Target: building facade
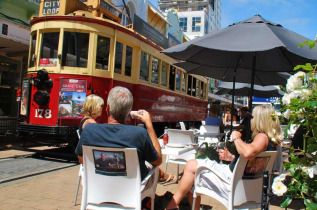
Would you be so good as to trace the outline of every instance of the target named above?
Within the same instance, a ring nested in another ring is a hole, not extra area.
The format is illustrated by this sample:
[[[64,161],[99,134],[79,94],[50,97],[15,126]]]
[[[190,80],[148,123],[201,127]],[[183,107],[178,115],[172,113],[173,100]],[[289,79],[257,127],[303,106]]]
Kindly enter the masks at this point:
[[[16,91],[21,85],[21,80],[26,73],[28,57],[28,52],[30,37],[30,28],[29,24],[31,16],[38,14],[40,0],[17,0],[13,1],[7,0],[1,0],[0,3],[0,72],[0,117],[18,117],[19,102],[17,99]]]
[[[171,9],[176,9],[179,19],[179,24],[183,31],[186,36],[192,39],[202,36],[209,33],[213,30],[220,29],[221,25],[221,0],[193,0],[189,1],[169,0],[158,0],[159,9],[164,12],[165,12]]]

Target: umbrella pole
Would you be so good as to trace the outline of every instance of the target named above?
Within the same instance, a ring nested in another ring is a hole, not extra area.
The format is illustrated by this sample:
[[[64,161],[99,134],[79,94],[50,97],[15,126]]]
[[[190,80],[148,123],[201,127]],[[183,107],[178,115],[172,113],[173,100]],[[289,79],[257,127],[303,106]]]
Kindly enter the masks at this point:
[[[240,54],[238,60],[238,61],[234,69],[233,76],[233,88],[232,97],[232,101],[231,116],[230,133],[232,133],[233,127],[233,120],[234,106],[234,102],[235,90],[236,76],[236,72],[241,60],[242,54]]]
[[[255,73],[256,59],[256,55],[255,51],[253,55],[252,68],[251,83],[251,91],[249,97],[249,111],[252,112],[252,104],[253,100],[254,84]]]

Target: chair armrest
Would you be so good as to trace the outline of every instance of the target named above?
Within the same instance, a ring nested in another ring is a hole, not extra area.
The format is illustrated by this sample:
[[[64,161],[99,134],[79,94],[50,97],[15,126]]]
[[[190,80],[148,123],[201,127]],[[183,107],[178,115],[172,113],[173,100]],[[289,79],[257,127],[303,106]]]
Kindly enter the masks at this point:
[[[213,170],[210,169],[212,168],[205,166],[200,166],[198,167],[197,168],[195,175],[195,184],[196,186],[199,182],[199,179],[202,171],[208,169],[206,170],[212,171],[212,173],[218,174]],[[229,182],[225,179],[224,178],[223,176],[219,175],[217,176],[224,182],[228,184],[231,184],[231,182]]]
[[[151,175],[154,175],[156,169],[157,171],[157,166],[153,166],[153,167],[148,173],[146,177],[142,180],[141,185],[142,185],[146,184],[148,180],[153,176]]]

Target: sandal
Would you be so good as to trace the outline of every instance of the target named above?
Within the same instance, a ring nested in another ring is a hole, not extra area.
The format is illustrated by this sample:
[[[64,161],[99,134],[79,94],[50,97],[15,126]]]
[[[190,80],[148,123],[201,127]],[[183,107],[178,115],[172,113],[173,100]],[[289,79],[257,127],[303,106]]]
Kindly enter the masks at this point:
[[[160,180],[159,183],[165,183],[172,182],[176,181],[176,176],[174,174],[170,174],[166,180]]]

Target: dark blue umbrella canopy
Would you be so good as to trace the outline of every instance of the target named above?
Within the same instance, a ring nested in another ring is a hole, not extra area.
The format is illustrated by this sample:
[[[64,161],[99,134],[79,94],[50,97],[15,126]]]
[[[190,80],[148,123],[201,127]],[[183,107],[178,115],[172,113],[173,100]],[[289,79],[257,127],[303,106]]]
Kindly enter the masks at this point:
[[[175,59],[185,61],[182,65],[187,72],[191,73],[216,78],[221,70],[225,72],[221,80],[226,81],[233,81],[233,90],[235,90],[235,82],[251,83],[250,103],[248,108],[252,108],[252,97],[256,77],[256,73],[264,75],[270,72],[291,72],[296,65],[308,63],[316,63],[317,59],[317,48],[309,49],[308,45],[298,48],[301,43],[310,40],[277,24],[263,18],[259,15],[256,15],[251,18],[245,20],[231,25],[225,28],[206,35],[188,42],[180,44],[162,51],[162,52]],[[282,78],[277,84],[282,84],[286,80]],[[274,78],[270,76],[265,79],[269,81]],[[257,82],[257,84],[264,85],[264,83]]]
[[[237,71],[239,74],[239,69],[246,69],[260,71],[291,72],[296,65],[311,62],[316,62],[317,58],[317,48],[310,49],[306,46],[298,48],[299,45],[308,39],[296,33],[285,28],[280,25],[267,20],[256,14],[254,17],[248,19],[231,25],[225,28],[206,35],[188,42],[180,44],[162,51],[164,53],[176,59],[207,67],[212,71],[212,68],[234,68],[238,65]],[[251,74],[250,81],[251,83]]]
[[[258,97],[266,98],[267,97],[282,97],[285,93],[278,88],[278,86],[263,86],[255,85],[254,88],[253,96]],[[242,83],[236,83],[235,95],[238,96],[250,96],[251,86],[250,84]],[[233,91],[232,86],[233,86],[232,82],[223,82],[222,84],[217,87],[217,90],[215,94],[220,95],[228,94],[232,95]]]

